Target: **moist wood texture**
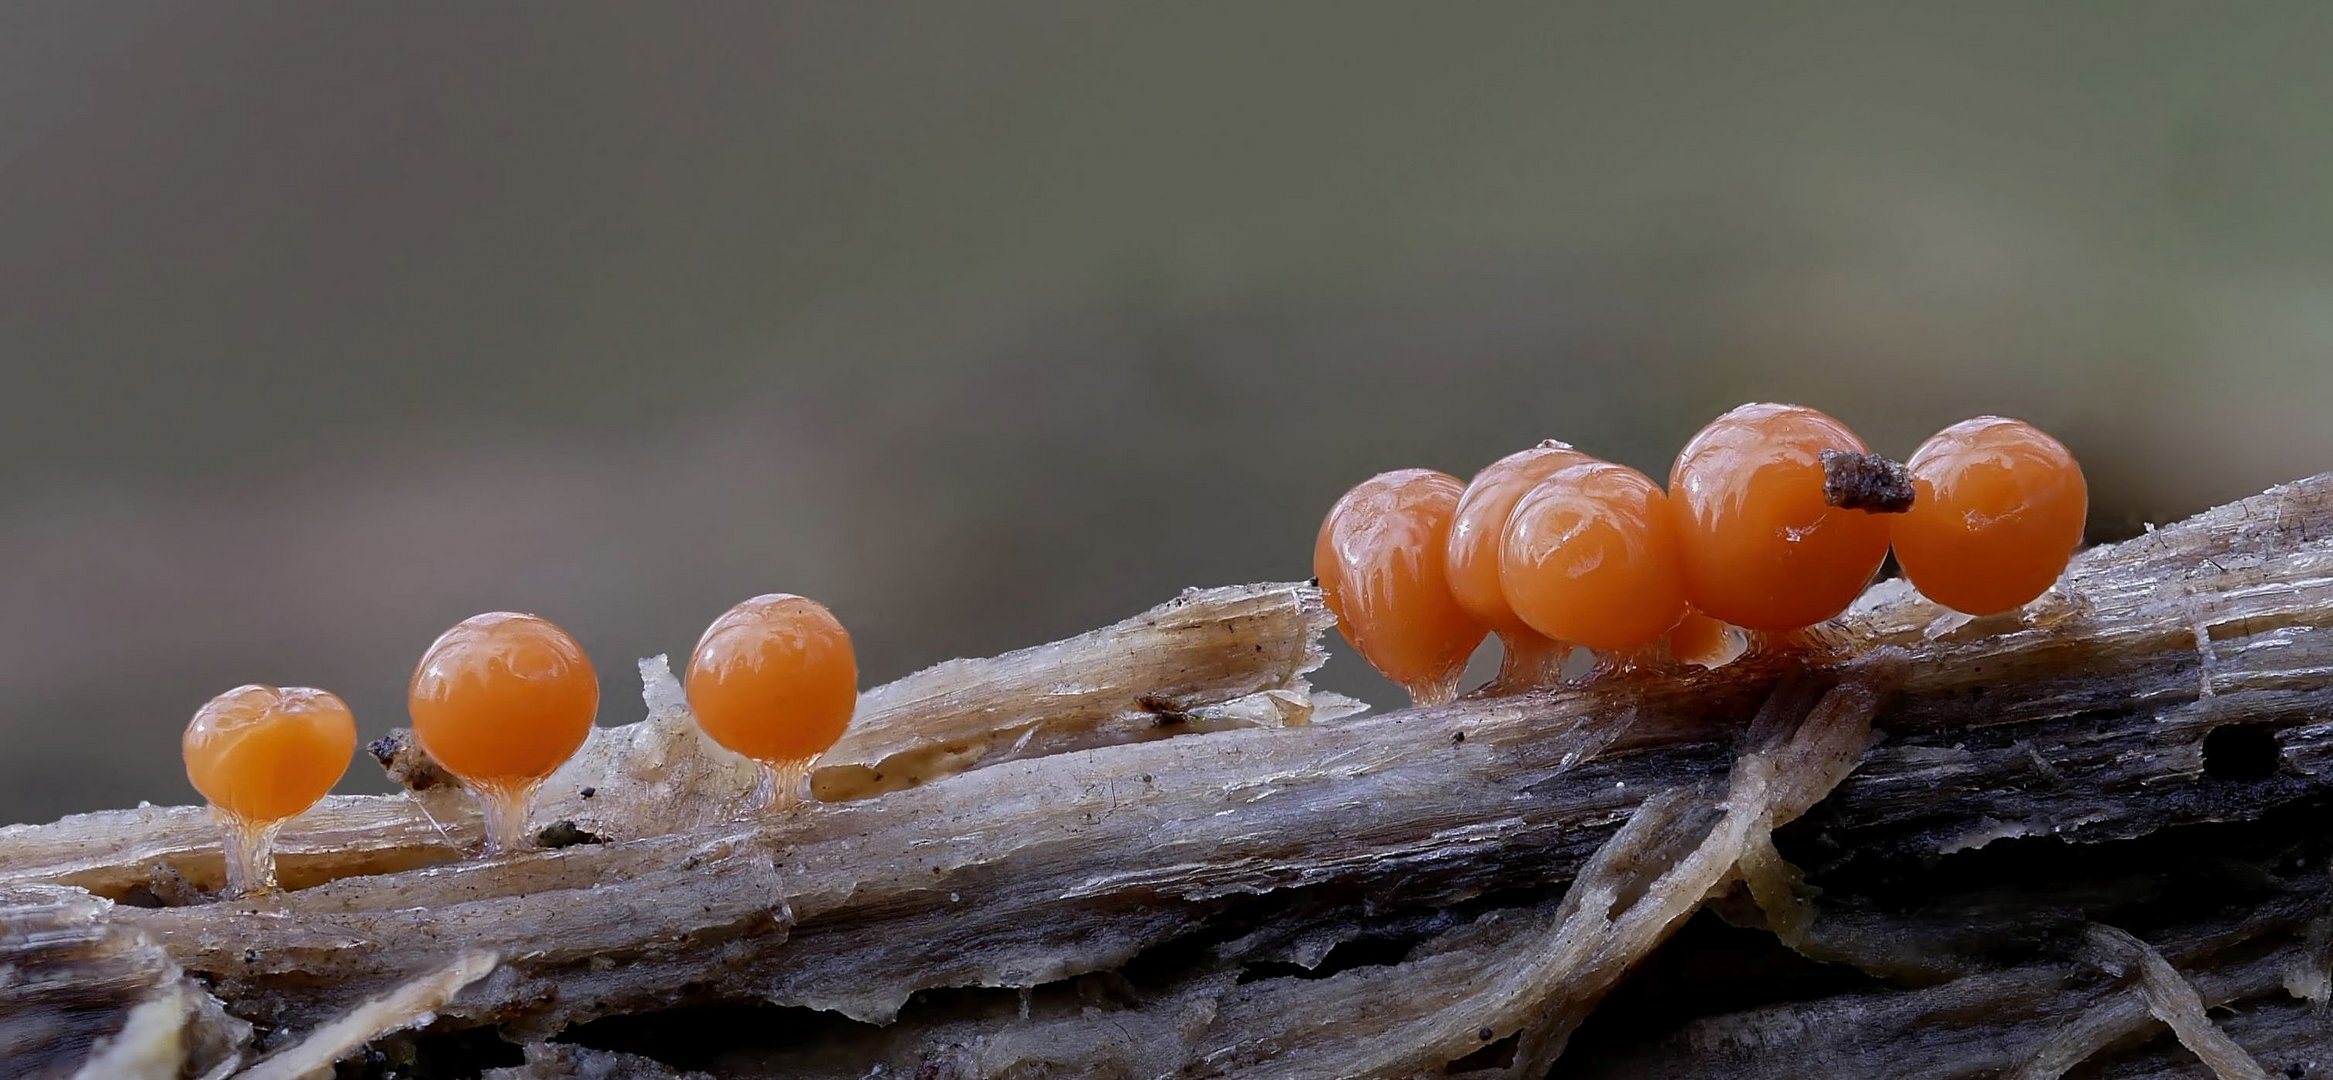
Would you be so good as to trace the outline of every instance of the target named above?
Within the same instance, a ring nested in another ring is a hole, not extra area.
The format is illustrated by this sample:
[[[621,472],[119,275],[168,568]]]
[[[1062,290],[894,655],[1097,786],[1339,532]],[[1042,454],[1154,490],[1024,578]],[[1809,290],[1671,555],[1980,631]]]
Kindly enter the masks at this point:
[[[538,824],[566,821],[601,841],[494,860],[463,859],[479,828],[460,790],[410,771],[411,795],[332,799],[283,833],[285,895],[251,901],[169,903],[218,880],[216,837],[200,808],[138,808],[0,830],[0,949],[77,942],[0,976],[0,1052],[30,1075],[65,1074],[144,1045],[153,1075],[195,1075],[291,1046],[370,1001],[403,1001],[466,954],[501,958],[411,1032],[376,1041],[351,1068],[462,1060],[535,1076],[637,1074],[644,1061],[722,1076],[863,1075],[876,1066],[931,1075],[2211,1075],[2183,1040],[2238,1047],[2271,1073],[2333,1068],[2326,996],[2328,755],[2333,747],[2333,480],[2319,476],[2080,557],[2061,589],[2022,617],[1962,622],[1889,582],[1816,638],[1720,668],[1613,673],[1545,692],[1375,715],[1308,687],[1327,618],[1303,584],[1196,590],[1152,612],[1062,643],[938,667],[867,693],[851,735],[811,778],[817,801],[770,821],[740,818],[751,769],[698,738],[663,658],[642,662],[647,720],[602,731],[546,789]],[[2159,954],[2167,968],[2114,960],[2105,924]],[[2172,1012],[2179,1039],[2154,1006],[2185,999],[2163,972],[2185,979],[2209,1013]]]

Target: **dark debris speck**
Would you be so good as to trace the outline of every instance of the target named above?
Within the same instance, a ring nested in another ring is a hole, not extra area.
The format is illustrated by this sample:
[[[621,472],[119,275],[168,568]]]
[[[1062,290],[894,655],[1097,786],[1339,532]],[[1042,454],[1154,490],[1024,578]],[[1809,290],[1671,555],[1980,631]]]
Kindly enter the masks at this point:
[[[1831,506],[1875,513],[1904,513],[1913,506],[1915,492],[1910,473],[1905,466],[1879,455],[1832,449],[1821,450],[1820,459],[1825,474],[1824,493],[1826,501]]]
[[[573,846],[603,843],[605,838],[581,828],[573,820],[561,820],[541,830],[536,837],[539,846],[546,849],[559,849]]]
[[[390,779],[409,791],[420,792],[453,782],[453,778],[440,767],[415,743],[410,729],[399,728],[367,744],[366,749],[379,763]]]
[[[1191,713],[1179,704],[1166,698],[1155,695],[1143,695],[1137,699],[1137,704],[1145,710],[1153,714],[1155,724],[1161,728],[1189,722],[1192,718]]]
[[[139,888],[154,899],[159,907],[177,907],[206,902],[213,898],[191,882],[175,864],[167,861],[159,861],[149,866],[147,881]]]

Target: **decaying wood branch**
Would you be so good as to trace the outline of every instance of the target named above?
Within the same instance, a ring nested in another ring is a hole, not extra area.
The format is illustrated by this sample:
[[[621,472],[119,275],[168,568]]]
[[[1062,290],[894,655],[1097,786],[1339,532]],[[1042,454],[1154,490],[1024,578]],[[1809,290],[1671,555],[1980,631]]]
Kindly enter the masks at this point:
[[[2059,590],[2021,618],[1956,621],[1895,583],[1879,585],[1810,650],[1748,657],[1720,669],[1636,672],[1526,695],[1373,715],[1307,687],[1326,622],[1315,590],[1296,584],[1205,590],[1095,634],[983,661],[956,661],[867,693],[851,736],[812,778],[819,801],[771,821],[740,818],[749,769],[699,738],[661,657],[642,663],[648,719],[601,732],[547,788],[541,817],[601,842],[465,862],[479,827],[461,792],[414,772],[409,796],[333,798],[279,840],[287,894],[256,900],[143,907],[217,882],[216,835],[200,809],[147,807],[0,831],[0,949],[37,939],[68,910],[82,941],[50,981],[0,978],[0,1052],[65,1074],[165,1015],[172,1074],[250,1061],[477,949],[503,961],[444,1004],[406,1053],[472,1029],[536,1047],[518,1073],[627,1067],[626,1050],[723,1075],[862,1075],[873,1065],[968,1077],[1053,1069],[1100,1075],[1542,1075],[1550,1065],[1608,1075],[1867,1075],[1973,1076],[2162,1067],[2164,1029],[2126,983],[2082,958],[2094,924],[2123,926],[2237,1021],[2211,1030],[2277,1071],[2319,1012],[2286,1008],[2294,987],[2323,987],[2333,676],[2333,477],[2316,477],[2082,557]],[[1626,1029],[1624,1002],[1591,1012],[1705,903],[1781,957],[1851,983],[1780,1004],[1733,1003]],[[715,1006],[769,1009],[765,1021],[700,1032]],[[638,1036],[635,1016],[678,1035]]]

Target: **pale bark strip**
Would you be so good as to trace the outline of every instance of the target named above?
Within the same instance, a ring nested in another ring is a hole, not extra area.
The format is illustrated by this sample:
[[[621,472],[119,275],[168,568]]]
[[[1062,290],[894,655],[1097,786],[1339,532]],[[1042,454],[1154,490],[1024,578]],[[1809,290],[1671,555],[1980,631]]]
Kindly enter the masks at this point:
[[[104,1078],[179,1074],[182,1068],[198,1072],[237,1064],[252,1032],[249,1024],[224,1012],[219,1002],[189,979],[162,947],[134,928],[111,920],[114,905],[73,888],[21,885],[0,888],[0,1064],[9,1075]]]
[[[1800,722],[1792,721],[1766,737],[1771,742],[1737,761],[1719,822],[1701,844],[1644,888],[1642,896],[1623,910],[1607,909],[1608,899],[1628,892],[1594,882],[1584,872],[1565,901],[1569,914],[1550,953],[1571,958],[1564,967],[1542,974],[1522,1057],[1525,1070],[1543,1070],[1561,1055],[1573,1031],[1620,978],[1702,905],[1755,849],[1772,847],[1771,830],[1797,818],[1836,787],[1854,767],[1871,738],[1871,721],[1904,672],[1904,660],[1900,654],[1884,652],[1867,657]]]
[[[178,1080],[187,1065],[186,1025],[196,1005],[192,999],[200,992],[172,985],[128,1010],[122,1030],[95,1043],[83,1065],[73,1074],[74,1080]],[[239,1058],[222,1063],[221,1073],[231,1069]]]
[[[1920,989],[1862,992],[1705,1017],[1667,1038],[1580,1073],[1584,1080],[1719,1075],[1735,1080],[1849,1080],[1877,1076],[1922,1080],[1973,1080],[1998,1077],[2043,1078],[2103,1065],[2096,1057],[2108,1047],[2132,1045],[2158,1024],[2141,998],[2122,985],[2101,981],[2088,965],[2051,962],[1998,970]],[[2278,993],[2281,970],[2293,954],[2288,950],[2216,965],[2195,975],[2205,1000],[2216,1003],[2259,1002]],[[2290,1019],[2293,1029],[2317,1028],[2319,1041],[2333,1033],[2304,1009]],[[2182,1075],[2194,1075],[2194,1058],[2181,1048]]]
[[[1519,1033],[1524,1037],[1501,1076],[1536,1077],[1597,1000],[1725,879],[1746,843],[1838,781],[1869,737],[1868,722],[1900,666],[1882,656],[1818,701],[1819,688],[1794,683],[1770,701],[1753,749],[1737,761],[1731,786],[1701,784],[1654,794],[1593,854],[1568,892],[1532,907],[1499,911],[1437,935],[1394,966],[1355,969],[1322,979],[1276,978],[1236,985],[1228,973],[1200,975],[1134,1008],[913,1029],[907,1023],[846,1047],[737,1062],[735,1076],[852,1076],[874,1066],[929,1077],[971,1077],[1067,1070],[1105,1076],[1440,1076],[1474,1051]]]
[[[2146,1009],[2135,1000],[2125,997],[2079,1011],[2062,1028],[2043,1039],[2024,1062],[2004,1076],[2004,1080],[2056,1080],[2116,1042],[2129,1038],[2146,1024]]]
[[[1275,727],[1352,714],[1359,705],[1336,695],[1312,695],[1303,677],[1324,658],[1318,639],[1328,620],[1318,589],[1301,582],[1193,589],[1156,608],[1095,632],[986,659],[953,661],[868,691],[846,742],[825,760],[831,777],[813,784],[855,798],[871,785],[935,779],[973,765],[1051,753],[1099,742],[1155,739],[1241,727]],[[538,825],[568,819],[603,837],[633,838],[734,821],[754,778],[750,764],[701,737],[663,657],[642,661],[647,717],[642,722],[596,730],[581,752],[545,783],[534,818]],[[151,867],[168,862],[214,888],[220,879],[219,833],[204,806],[143,807],[70,816],[52,824],[0,826],[0,881],[75,885],[116,896],[146,881]],[[452,860],[476,849],[481,836],[477,808],[459,788],[441,783],[414,796],[332,796],[287,825],[275,846],[283,884],[292,890],[343,877],[392,873]],[[881,782],[859,776],[871,763],[920,755],[931,758],[928,772],[889,772]],[[1170,705],[1191,719],[1163,724],[1154,706]]]
[[[2333,1071],[2333,1015],[2308,1003],[2274,995],[2246,1000],[2218,1025],[2268,1068],[2271,1076],[2320,1077]],[[2097,1080],[2192,1080],[2198,1074],[2195,1057],[2172,1038],[2150,1042],[2145,1048],[2116,1056],[2111,1062],[2098,1062]]]
[[[2153,1017],[2169,1025],[2180,1041],[2212,1070],[2217,1080],[2269,1080],[2266,1070],[2209,1019],[2198,991],[2157,950],[2122,930],[2100,925],[2091,927],[2086,937],[2095,962],[2135,974],[2137,991]]]
[[[518,1066],[487,1070],[481,1080],[713,1080],[707,1073],[676,1071],[653,1060],[635,1055],[596,1050],[565,1044],[534,1043],[524,1047],[525,1063]]]
[[[985,764],[1165,736],[1204,707],[1254,695],[1290,692],[1294,708],[1273,725],[1310,721],[1309,688],[1303,677],[1328,659],[1320,637],[1335,625],[1317,589],[1303,584],[1196,589],[1132,619],[1059,642],[982,660],[951,660],[868,692],[843,741],[822,757],[814,788],[823,800],[859,798],[916,785]]]
[[[500,961],[490,950],[463,953],[451,965],[420,977],[386,995],[362,1003],[351,1012],[318,1028],[299,1042],[236,1074],[239,1080],[307,1080],[328,1073],[334,1065],[384,1034],[425,1024],[460,991],[490,974]]]
[[[1360,705],[1333,694],[1316,699],[1305,677],[1327,659],[1319,638],[1333,623],[1317,588],[1300,582],[1189,589],[1175,599],[1106,628],[993,657],[949,661],[866,691],[842,740],[817,760],[808,792],[826,802],[860,799],[927,784],[975,768],[1101,746],[1243,727],[1281,727],[1352,714]],[[598,731],[577,760],[549,779],[539,797],[538,821],[571,820],[597,835],[629,839],[703,827],[745,817],[758,773],[751,762],[704,739],[666,657],[640,662],[648,718],[642,723]],[[464,821],[466,809],[457,803],[438,815]]]

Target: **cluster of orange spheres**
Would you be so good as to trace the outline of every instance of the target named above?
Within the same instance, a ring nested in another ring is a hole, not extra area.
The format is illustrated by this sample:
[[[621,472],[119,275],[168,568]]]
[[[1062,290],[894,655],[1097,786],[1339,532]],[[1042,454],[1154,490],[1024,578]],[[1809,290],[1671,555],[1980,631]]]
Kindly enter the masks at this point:
[[[496,612],[471,617],[445,632],[425,651],[409,683],[409,708],[414,736],[423,751],[466,786],[482,807],[491,852],[524,845],[528,812],[536,789],[583,745],[596,719],[600,690],[593,664],[571,634],[537,615]],[[756,797],[764,807],[792,806],[809,763],[840,739],[857,704],[857,667],[850,637],[826,607],[804,597],[775,593],[744,601],[711,622],[691,657],[685,689],[698,724],[711,740],[758,763],[763,779]],[[282,823],[314,806],[342,777],[356,749],[358,728],[343,700],[323,690],[246,685],[220,695],[196,712],[181,741],[188,777],[226,825],[228,893],[265,892],[276,884],[270,846]]]
[[[1935,434],[1900,468],[1910,478],[1909,505],[1868,506],[1835,500],[1826,488],[1836,454],[1872,461],[1866,444],[1843,423],[1814,409],[1753,403],[1723,414],[1692,439],[1675,460],[1665,489],[1648,476],[1552,441],[1499,459],[1467,482],[1422,468],[1380,474],[1352,489],[1330,509],[1315,542],[1315,572],[1345,637],[1375,667],[1424,705],[1450,700],[1469,655],[1490,632],[1500,635],[1506,657],[1495,688],[1518,689],[1550,683],[1574,646],[1628,662],[1666,652],[1677,660],[1708,664],[1725,653],[1737,628],[1771,635],[1798,630],[1840,615],[1871,581],[1892,547],[1906,578],[1929,599],[1974,617],[2011,611],[2037,598],[2061,576],[2084,534],[2088,494],[2080,468],[2063,445],[2027,423],[1992,416],[1967,420]]]

